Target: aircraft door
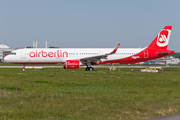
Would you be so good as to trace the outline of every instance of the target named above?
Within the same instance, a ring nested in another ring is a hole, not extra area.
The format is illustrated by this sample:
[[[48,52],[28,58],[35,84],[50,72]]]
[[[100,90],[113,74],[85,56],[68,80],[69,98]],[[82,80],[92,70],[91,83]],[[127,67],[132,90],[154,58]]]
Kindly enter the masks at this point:
[[[26,58],[26,50],[24,49],[22,50],[21,51],[21,58],[24,59]]]
[[[144,50],[144,58],[148,58],[148,50]]]

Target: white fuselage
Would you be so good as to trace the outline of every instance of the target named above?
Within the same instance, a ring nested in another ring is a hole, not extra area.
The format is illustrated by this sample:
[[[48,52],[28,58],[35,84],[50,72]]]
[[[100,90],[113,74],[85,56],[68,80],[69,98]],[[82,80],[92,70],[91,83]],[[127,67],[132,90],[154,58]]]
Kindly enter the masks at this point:
[[[49,63],[54,64],[63,63],[67,60],[79,60],[83,58],[87,58],[89,57],[101,55],[109,53],[114,49],[112,48],[61,48],[56,49],[52,48],[44,48],[32,49],[26,48],[28,49],[21,49],[13,51],[11,54],[5,57],[5,61],[18,64],[19,63],[24,63],[28,64],[29,63],[33,63],[38,64],[36,63],[47,64]],[[101,61],[117,60],[120,59],[126,58],[130,56],[132,56],[142,51],[144,49],[140,48],[119,48],[115,54],[111,55],[110,55],[105,59],[101,59]]]

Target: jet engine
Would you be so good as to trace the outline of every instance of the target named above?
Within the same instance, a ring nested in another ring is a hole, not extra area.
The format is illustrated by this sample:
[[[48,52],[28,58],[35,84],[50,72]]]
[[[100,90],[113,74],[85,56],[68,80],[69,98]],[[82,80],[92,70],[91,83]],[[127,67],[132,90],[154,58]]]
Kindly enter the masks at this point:
[[[82,66],[82,63],[78,60],[66,60],[66,61],[63,66],[64,69],[75,69],[80,67],[81,64]]]

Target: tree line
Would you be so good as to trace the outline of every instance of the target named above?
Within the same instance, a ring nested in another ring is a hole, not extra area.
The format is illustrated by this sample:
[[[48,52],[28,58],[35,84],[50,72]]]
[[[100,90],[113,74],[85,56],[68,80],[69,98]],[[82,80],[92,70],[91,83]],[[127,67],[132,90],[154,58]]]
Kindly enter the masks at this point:
[[[172,56],[176,58],[179,58],[180,60],[180,53],[178,52],[174,52],[176,53],[170,56]]]

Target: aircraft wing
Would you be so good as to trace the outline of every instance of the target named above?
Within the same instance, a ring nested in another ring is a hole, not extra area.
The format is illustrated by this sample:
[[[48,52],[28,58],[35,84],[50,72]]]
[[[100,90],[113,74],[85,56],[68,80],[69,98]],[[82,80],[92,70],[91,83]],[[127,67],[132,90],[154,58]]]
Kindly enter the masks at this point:
[[[90,57],[80,58],[80,62],[81,61],[84,63],[91,62],[95,62],[96,63],[98,61],[102,61],[99,59],[106,59],[107,57],[108,56],[116,53],[116,52],[120,45],[120,42],[113,50],[112,52],[106,54],[94,56]]]

